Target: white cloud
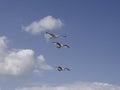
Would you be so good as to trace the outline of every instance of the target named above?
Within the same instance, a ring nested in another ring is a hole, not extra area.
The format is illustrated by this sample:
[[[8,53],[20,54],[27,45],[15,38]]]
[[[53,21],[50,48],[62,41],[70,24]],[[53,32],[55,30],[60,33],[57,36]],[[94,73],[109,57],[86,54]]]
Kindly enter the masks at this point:
[[[45,59],[43,55],[39,55],[37,58],[37,62],[35,72],[40,72],[42,70],[52,70],[54,68],[49,65],[45,63]]]
[[[0,52],[2,49],[2,52],[5,47],[6,49],[6,46],[7,40],[5,36],[1,36],[3,37],[0,37]]]
[[[4,61],[0,62],[0,74],[7,75],[20,75],[24,73],[29,70],[32,66],[34,62],[33,63],[33,58],[34,52],[32,50],[26,49],[27,50],[23,50],[13,51],[7,54],[6,55],[3,60]]]
[[[16,49],[9,51],[8,51],[6,47],[7,47],[7,38],[5,36],[1,36],[3,37],[0,37],[0,75],[7,76],[18,76],[24,74],[30,70],[35,66],[38,65],[38,59],[39,61],[39,67],[45,67],[43,68],[39,68],[39,70],[50,70],[48,69],[52,66],[49,66],[49,65],[45,63],[45,59],[44,58],[42,55],[38,56],[38,58],[35,58],[34,53],[34,51],[30,49]],[[50,67],[47,67],[48,66]]]
[[[98,82],[92,83],[84,83],[80,82],[82,83],[75,83],[62,85],[58,85],[54,86],[50,85],[44,85],[40,86],[42,85],[38,86],[26,87],[15,89],[16,90],[120,90],[120,87],[119,86],[115,86],[110,84],[104,83],[96,83]]]
[[[47,16],[41,19],[42,20],[32,22],[30,25],[26,26],[23,27],[23,29],[27,32],[29,32],[35,35],[41,33],[43,31],[49,30],[53,30],[61,28],[63,25],[62,21],[60,19],[52,17],[53,16]]]

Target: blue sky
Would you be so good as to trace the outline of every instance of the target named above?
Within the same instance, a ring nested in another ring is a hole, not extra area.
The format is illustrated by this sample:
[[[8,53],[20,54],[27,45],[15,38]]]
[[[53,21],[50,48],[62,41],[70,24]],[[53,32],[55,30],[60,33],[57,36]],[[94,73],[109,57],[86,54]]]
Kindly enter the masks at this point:
[[[120,29],[120,1],[118,0],[66,0],[62,1],[54,0],[18,0],[20,1],[12,0],[1,0],[0,3],[0,55],[0,86],[1,90],[47,90],[47,88],[51,88],[51,90],[56,90],[61,87],[66,88],[63,90],[76,90],[75,86],[79,88],[79,89],[83,88],[85,90],[87,86],[92,89],[95,87],[101,87],[101,89],[95,89],[98,90],[104,90],[106,87],[110,90],[113,86],[116,90],[120,90],[120,77],[119,79],[120,74],[119,70],[120,66]],[[46,41],[44,35],[46,31],[52,33],[60,35],[65,35],[68,37]],[[57,41],[70,46],[70,48],[62,48],[58,49],[53,45],[52,41]],[[72,70],[69,72],[59,72],[56,70],[56,66],[60,66],[58,65],[68,67]],[[72,86],[69,89],[68,86]],[[45,88],[42,87],[45,85]]]

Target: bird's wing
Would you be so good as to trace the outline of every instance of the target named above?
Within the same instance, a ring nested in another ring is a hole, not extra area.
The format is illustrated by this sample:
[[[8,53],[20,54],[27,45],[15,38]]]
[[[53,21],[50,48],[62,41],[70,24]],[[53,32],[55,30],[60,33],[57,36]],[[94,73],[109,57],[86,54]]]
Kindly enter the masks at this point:
[[[55,43],[60,46],[63,45],[57,42]]]
[[[58,42],[52,42],[58,47],[56,48],[61,48],[62,46],[63,45]]]
[[[66,45],[62,45],[66,48],[70,48],[70,46]]]
[[[50,36],[51,37],[55,37],[55,35],[51,33],[46,32],[46,34]]]
[[[62,71],[63,70],[62,67],[58,66],[60,67],[57,67],[58,72],[59,71]]]
[[[65,36],[59,35],[55,35],[57,39],[58,38],[63,38],[67,36]]]
[[[64,70],[70,71],[70,69],[66,67],[65,66]]]
[[[62,67],[58,66],[59,69],[62,69]]]

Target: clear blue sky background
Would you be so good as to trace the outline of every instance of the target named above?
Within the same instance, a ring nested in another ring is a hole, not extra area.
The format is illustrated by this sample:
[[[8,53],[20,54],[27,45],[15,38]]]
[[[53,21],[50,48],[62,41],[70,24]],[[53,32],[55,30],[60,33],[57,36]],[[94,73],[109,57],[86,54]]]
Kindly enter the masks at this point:
[[[35,50],[36,56],[42,53],[45,57],[47,63],[54,67],[58,65],[66,66],[71,68],[71,72],[66,72],[60,73],[55,70],[49,71],[44,72],[42,78],[38,75],[31,74],[25,79],[18,79],[14,78],[14,79],[7,80],[3,78],[0,78],[0,87],[6,90],[12,90],[17,87],[26,86],[35,83],[37,84],[42,83],[59,84],[79,81],[82,82],[102,82],[109,83],[117,85],[120,85],[120,1],[118,0],[60,0],[5,0],[0,0],[0,36],[5,36],[10,39],[9,45],[9,49],[13,48],[24,49],[26,48]],[[70,45],[70,49],[61,48],[63,49],[56,49],[52,43],[46,43],[44,36],[44,32],[36,36],[34,36],[22,30],[22,26],[27,25],[36,20],[38,20],[49,15],[61,19],[64,25],[60,30],[54,30],[53,33],[67,35],[67,38],[63,39],[56,39],[63,43],[66,43]]]

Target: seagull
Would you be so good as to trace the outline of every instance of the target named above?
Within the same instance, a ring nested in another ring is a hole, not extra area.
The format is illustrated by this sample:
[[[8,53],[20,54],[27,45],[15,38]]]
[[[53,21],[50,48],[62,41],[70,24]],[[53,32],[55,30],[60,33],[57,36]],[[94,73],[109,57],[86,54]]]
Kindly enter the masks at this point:
[[[70,69],[66,67],[64,67],[58,66],[57,69],[59,71],[66,71],[64,70],[70,71]]]
[[[47,33],[46,31],[46,35],[50,36],[49,37],[49,39],[62,38],[67,36],[56,35],[48,32]]]
[[[69,46],[65,44],[61,44],[58,42],[51,42],[55,44],[57,48],[65,47],[66,48],[71,48]]]

